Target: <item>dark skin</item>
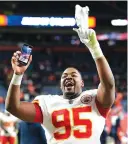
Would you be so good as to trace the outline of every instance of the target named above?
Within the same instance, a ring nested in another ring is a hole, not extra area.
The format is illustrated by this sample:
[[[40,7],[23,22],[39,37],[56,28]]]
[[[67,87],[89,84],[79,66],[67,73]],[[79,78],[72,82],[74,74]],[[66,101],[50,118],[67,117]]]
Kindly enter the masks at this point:
[[[105,108],[110,108],[114,102],[115,98],[115,83],[113,75],[108,63],[105,57],[103,55],[102,57],[96,60],[95,61],[96,65],[100,80],[100,83],[98,87],[98,92],[96,97],[99,103]],[[32,122],[34,121],[35,116],[36,112],[35,109],[34,104],[29,102],[20,102],[20,86],[16,85],[10,84],[8,90],[5,105],[6,105],[6,109],[15,116],[25,121]],[[82,92],[82,88],[84,85],[83,81],[79,72],[74,68],[67,68],[63,73],[61,79],[61,87],[63,94],[64,98],[66,98],[71,99],[71,95],[70,95],[65,94],[70,92],[76,93],[80,93]],[[23,67],[18,66],[18,62],[17,60],[19,57],[21,53],[19,51],[15,53],[14,54],[11,61],[12,63],[12,67],[14,71],[17,75],[20,75],[24,73],[28,67],[32,60],[32,57],[31,57],[27,66],[23,66]],[[66,79],[72,81],[72,84],[69,88],[65,86],[64,82]]]
[[[63,73],[61,77],[61,84],[60,82],[62,93],[63,91],[63,97],[67,99],[72,99],[78,96],[79,96],[79,95],[82,91],[83,86],[84,88],[84,83],[82,79],[81,75],[78,71],[78,70],[72,67],[68,68],[63,72]]]

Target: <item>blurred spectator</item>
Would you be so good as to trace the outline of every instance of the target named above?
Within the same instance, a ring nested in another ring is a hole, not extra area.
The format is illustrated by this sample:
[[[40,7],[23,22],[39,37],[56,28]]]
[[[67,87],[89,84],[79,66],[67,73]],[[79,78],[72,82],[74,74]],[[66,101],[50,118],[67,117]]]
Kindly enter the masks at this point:
[[[125,128],[125,131],[121,126],[123,125],[121,124],[122,122],[124,126],[125,123],[125,127],[126,126],[124,118],[125,117],[125,113],[123,109],[122,103],[121,102],[123,98],[123,93],[119,92],[118,91],[116,97],[115,102],[111,110],[108,115],[107,119],[106,120],[105,133],[106,131],[109,137],[106,138],[110,140],[108,141],[112,141],[112,144],[124,144],[126,143],[122,143],[122,140],[123,138],[120,137],[126,137],[124,138],[125,140],[123,141],[126,141],[127,137],[127,133]],[[123,135],[122,133],[121,130],[122,131],[124,131]]]
[[[48,77],[48,81],[51,81],[49,82],[54,81],[56,80],[56,78],[54,74],[55,73],[51,73]]]
[[[126,113],[122,116],[118,129],[117,134],[119,139],[121,143],[122,144],[128,144],[128,124],[127,126],[128,118],[128,114]]]
[[[4,99],[1,95],[0,97],[0,103],[1,105],[4,101]]]
[[[18,137],[18,144],[48,144],[46,143],[45,132],[41,125],[37,123],[30,123],[22,121],[19,122]]]
[[[0,113],[0,118],[1,126],[0,124],[1,128],[0,135],[0,140],[1,144],[7,144],[7,143],[11,144],[15,144],[17,135],[17,131],[16,124],[18,121],[18,119],[8,112],[6,110],[5,113]]]

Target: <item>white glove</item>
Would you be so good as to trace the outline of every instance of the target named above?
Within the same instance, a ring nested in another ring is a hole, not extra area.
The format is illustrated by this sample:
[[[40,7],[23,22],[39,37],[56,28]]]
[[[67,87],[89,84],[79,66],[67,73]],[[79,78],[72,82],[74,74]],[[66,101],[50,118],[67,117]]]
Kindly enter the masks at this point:
[[[80,39],[80,41],[86,45],[91,53],[93,58],[96,59],[97,59],[103,56],[103,54],[98,41],[97,40],[95,31],[92,29],[88,29],[88,12],[89,8],[87,7],[83,7],[83,8],[78,5],[76,5],[75,10],[75,17],[77,25],[80,28],[76,29],[78,28],[73,28],[74,31],[76,31]]]
[[[75,7],[75,18],[77,25],[77,26],[82,28],[82,30],[87,30],[88,28],[88,15],[89,7],[87,7],[87,6],[82,8],[81,6],[77,5]]]

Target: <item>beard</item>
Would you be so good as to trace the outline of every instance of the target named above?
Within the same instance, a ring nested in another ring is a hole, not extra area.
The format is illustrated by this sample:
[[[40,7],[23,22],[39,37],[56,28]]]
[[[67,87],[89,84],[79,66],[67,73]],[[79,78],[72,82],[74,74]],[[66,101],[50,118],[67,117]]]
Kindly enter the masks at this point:
[[[80,93],[70,92],[65,92],[64,95],[65,98],[68,99],[73,99],[79,96],[81,92]]]
[[[63,84],[64,84],[63,94],[66,99],[73,99],[79,96],[82,91],[81,90],[78,92],[76,92],[77,87],[76,86],[76,82],[73,78],[72,82],[73,80],[73,85],[69,86],[66,86],[65,83],[66,79]]]

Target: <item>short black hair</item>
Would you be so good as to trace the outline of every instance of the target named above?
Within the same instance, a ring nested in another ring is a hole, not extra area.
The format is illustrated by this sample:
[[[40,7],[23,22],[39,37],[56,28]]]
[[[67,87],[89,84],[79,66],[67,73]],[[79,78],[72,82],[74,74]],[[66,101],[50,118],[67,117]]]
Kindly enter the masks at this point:
[[[82,79],[82,75],[79,69],[79,68],[71,66],[69,67],[68,67],[65,69],[64,69],[63,73],[66,69],[71,68],[76,69],[80,75]]]

